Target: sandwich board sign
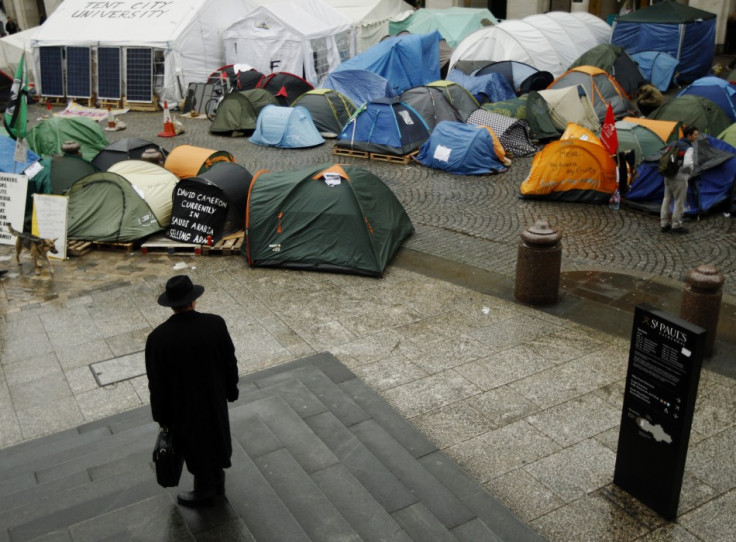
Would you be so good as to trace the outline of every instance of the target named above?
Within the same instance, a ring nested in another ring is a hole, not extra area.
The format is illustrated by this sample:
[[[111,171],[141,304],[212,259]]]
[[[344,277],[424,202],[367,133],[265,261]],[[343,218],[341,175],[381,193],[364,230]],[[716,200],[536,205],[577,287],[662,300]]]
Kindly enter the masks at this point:
[[[32,234],[45,239],[51,239],[55,240],[55,246],[58,252],[55,254],[49,253],[49,258],[62,260],[66,260],[67,244],[67,232],[68,198],[67,196],[45,194],[33,194]]]
[[[22,232],[23,230],[25,207],[27,194],[28,178],[26,175],[21,175],[6,173],[0,173],[0,244],[15,245],[15,237],[8,231],[7,224],[11,224],[15,230]]]
[[[647,305],[638,305],[635,310],[614,476],[614,483],[669,520],[676,519],[684,471],[707,331],[698,326]]]

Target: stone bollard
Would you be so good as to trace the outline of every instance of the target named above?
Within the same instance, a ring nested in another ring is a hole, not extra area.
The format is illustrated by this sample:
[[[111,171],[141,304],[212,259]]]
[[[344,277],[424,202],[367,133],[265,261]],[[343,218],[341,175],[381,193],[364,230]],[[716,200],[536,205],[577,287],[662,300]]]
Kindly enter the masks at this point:
[[[518,250],[514,296],[521,302],[533,305],[546,305],[556,303],[558,298],[561,262],[561,246],[560,241],[562,234],[549,226],[547,220],[540,220],[521,233],[522,241],[519,245]]]
[[[722,286],[724,282],[723,275],[712,265],[703,264],[686,272],[685,277],[686,286],[684,287],[680,312],[680,317],[685,320],[706,329],[706,341],[704,356],[708,357],[712,356],[716,334],[722,297]]]

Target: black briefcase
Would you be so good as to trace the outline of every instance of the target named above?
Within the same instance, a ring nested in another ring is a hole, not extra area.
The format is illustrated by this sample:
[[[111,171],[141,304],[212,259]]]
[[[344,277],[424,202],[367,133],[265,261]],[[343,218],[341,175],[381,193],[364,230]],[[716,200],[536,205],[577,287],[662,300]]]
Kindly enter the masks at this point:
[[[174,448],[173,441],[173,432],[165,428],[161,428],[158,434],[153,452],[153,460],[155,465],[157,481],[162,487],[173,487],[178,486],[183,467],[183,456]]]

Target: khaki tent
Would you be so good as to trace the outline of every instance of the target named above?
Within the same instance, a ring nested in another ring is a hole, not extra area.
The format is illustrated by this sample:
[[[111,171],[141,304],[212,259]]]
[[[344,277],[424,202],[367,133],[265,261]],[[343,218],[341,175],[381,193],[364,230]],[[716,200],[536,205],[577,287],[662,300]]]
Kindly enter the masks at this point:
[[[118,162],[107,170],[125,177],[138,192],[142,193],[155,215],[159,223],[164,227],[169,225],[172,207],[172,193],[179,179],[173,173],[162,167],[153,163],[141,160],[130,159]]]
[[[600,131],[600,122],[589,96],[585,93],[580,93],[577,87],[566,87],[568,88],[550,89],[539,91],[539,95],[544,99],[548,106],[551,118],[556,128],[563,132],[571,122],[582,126],[594,132]]]

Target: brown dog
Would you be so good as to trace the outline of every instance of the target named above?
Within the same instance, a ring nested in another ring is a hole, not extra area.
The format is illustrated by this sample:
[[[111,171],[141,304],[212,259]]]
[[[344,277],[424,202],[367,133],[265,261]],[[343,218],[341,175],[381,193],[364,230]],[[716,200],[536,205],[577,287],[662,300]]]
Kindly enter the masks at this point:
[[[57,254],[58,252],[55,246],[55,240],[45,239],[29,234],[16,231],[10,224],[7,224],[10,233],[16,237],[16,262],[21,266],[20,255],[24,247],[31,250],[30,251],[33,262],[35,274],[40,276],[42,267],[39,261],[39,256],[46,260],[49,272],[53,277],[53,271],[48,253]]]

